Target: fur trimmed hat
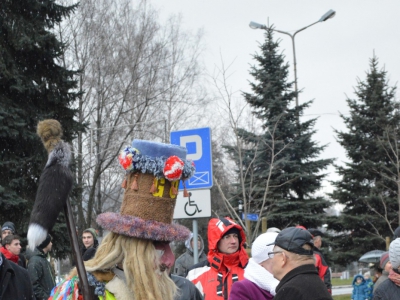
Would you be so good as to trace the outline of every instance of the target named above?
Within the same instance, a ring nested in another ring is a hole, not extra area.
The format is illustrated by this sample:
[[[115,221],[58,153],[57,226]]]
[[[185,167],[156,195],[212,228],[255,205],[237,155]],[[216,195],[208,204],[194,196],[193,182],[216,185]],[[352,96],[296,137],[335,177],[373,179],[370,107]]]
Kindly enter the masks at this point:
[[[119,162],[126,172],[122,186],[125,190],[120,213],[109,212],[101,214],[97,217],[97,223],[104,228],[118,234],[157,241],[184,241],[190,236],[190,230],[180,224],[172,224],[172,220],[179,186],[179,181],[188,179],[194,174],[195,170],[193,162],[186,159],[187,149],[181,146],[141,140],[134,140],[131,147],[125,148],[119,156]]]

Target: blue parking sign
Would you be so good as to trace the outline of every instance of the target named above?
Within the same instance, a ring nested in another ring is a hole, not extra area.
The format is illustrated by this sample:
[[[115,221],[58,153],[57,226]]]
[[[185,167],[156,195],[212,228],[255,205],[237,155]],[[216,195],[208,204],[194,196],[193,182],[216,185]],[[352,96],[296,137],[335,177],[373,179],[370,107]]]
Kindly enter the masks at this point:
[[[170,135],[171,144],[179,145],[187,148],[187,159],[190,159],[194,161],[196,168],[195,174],[188,180],[185,183],[187,189],[199,189],[210,188],[213,186],[212,171],[212,159],[211,136],[211,129],[207,127],[205,128],[201,128],[178,131],[171,132]],[[181,191],[183,188],[182,183],[181,181],[179,188]]]

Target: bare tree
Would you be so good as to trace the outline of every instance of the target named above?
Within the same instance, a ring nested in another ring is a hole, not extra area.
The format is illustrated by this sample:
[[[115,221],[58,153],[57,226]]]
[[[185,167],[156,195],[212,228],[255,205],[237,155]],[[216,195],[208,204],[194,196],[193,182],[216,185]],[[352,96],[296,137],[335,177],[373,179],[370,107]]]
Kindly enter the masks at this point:
[[[79,190],[76,208],[80,229],[95,225],[94,220],[97,214],[107,210],[117,210],[121,193],[120,184],[122,180],[121,171],[115,162],[120,150],[135,138],[150,139],[166,142],[169,138],[169,131],[178,120],[185,120],[184,113],[193,110],[194,105],[204,105],[206,98],[201,85],[201,67],[198,62],[201,48],[201,33],[193,36],[180,30],[180,18],[173,18],[164,26],[159,25],[157,12],[145,1],[141,1],[135,7],[130,0],[89,0],[81,2],[75,15],[65,21],[59,31],[64,42],[69,44],[64,63],[81,71],[81,75],[78,79],[82,98],[76,105],[79,121],[88,125],[88,133],[81,134],[74,145],[78,160],[77,169],[77,179]]]
[[[364,202],[372,212],[386,223],[389,230],[393,233],[396,228],[396,224],[400,224],[400,155],[399,138],[398,134],[399,130],[397,124],[395,124],[382,129],[383,132],[382,137],[377,138],[378,142],[384,150],[385,158],[381,161],[387,161],[387,163],[380,163],[378,168],[374,168],[375,173],[376,173],[384,179],[379,182],[379,186],[383,191],[378,195],[379,199],[379,205],[372,203],[368,200],[364,199]],[[367,231],[371,234],[381,238],[382,240],[386,239],[371,220],[370,224],[374,231]],[[395,206],[392,201],[388,201],[393,198],[394,194],[398,200]],[[364,158],[364,162],[368,164],[368,160]],[[390,184],[385,184],[385,182],[392,183]]]
[[[271,201],[267,207],[267,201],[269,193],[274,186],[271,186],[271,178],[273,170],[279,167],[280,163],[278,157],[288,147],[284,144],[278,151],[275,144],[283,142],[275,140],[275,129],[279,122],[280,116],[277,120],[273,130],[268,131],[271,143],[268,144],[261,140],[256,138],[253,144],[245,144],[240,135],[240,129],[245,128],[254,133],[255,138],[257,132],[260,127],[258,123],[242,98],[235,97],[236,91],[232,91],[229,85],[229,79],[231,75],[229,72],[232,64],[226,66],[221,57],[221,67],[216,69],[216,73],[212,77],[212,81],[219,96],[221,103],[219,107],[220,117],[226,119],[228,127],[224,129],[224,143],[232,145],[238,157],[238,173],[236,176],[238,184],[240,184],[242,192],[241,199],[243,199],[243,210],[246,221],[248,212],[257,212],[259,217],[253,233],[251,230],[251,226],[248,220],[245,225],[237,213],[237,207],[233,207],[231,203],[234,197],[230,197],[222,188],[216,177],[214,180],[222,198],[227,210],[232,215],[234,215],[241,225],[246,230],[247,240],[250,244],[257,237],[261,219],[261,216],[266,215],[267,217],[273,204]],[[253,182],[254,175],[253,172],[255,159],[262,154],[256,150],[250,159],[250,162],[246,168],[243,165],[243,148],[258,149],[261,142],[270,151],[270,157],[268,174],[263,187],[264,192],[261,202],[257,203],[252,202],[248,196],[252,194],[252,190],[259,187],[255,186]],[[245,185],[245,181],[249,182],[248,186]]]

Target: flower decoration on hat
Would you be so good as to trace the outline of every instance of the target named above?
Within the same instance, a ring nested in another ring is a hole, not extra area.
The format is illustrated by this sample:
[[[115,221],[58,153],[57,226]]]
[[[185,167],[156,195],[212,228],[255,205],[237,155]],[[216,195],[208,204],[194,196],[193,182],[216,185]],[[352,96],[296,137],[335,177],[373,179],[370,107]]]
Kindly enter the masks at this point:
[[[170,156],[165,162],[164,170],[163,171],[165,178],[169,180],[170,181],[175,181],[180,179],[182,175],[184,164],[182,160],[179,157],[175,156]]]
[[[128,173],[133,172],[150,173],[154,175],[157,179],[164,178],[170,181],[174,181],[182,179],[184,180],[190,178],[195,172],[195,163],[191,160],[183,159],[175,155],[172,155],[168,157],[164,156],[158,157],[153,157],[141,154],[138,149],[128,146],[120,154],[118,158],[121,166]]]

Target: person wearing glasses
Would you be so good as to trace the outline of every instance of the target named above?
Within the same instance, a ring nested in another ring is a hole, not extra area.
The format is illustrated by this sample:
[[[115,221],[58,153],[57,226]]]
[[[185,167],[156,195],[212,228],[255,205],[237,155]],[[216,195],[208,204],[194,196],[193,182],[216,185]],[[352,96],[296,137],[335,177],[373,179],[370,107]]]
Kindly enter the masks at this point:
[[[251,250],[252,257],[249,260],[249,262],[245,269],[244,275],[244,279],[233,284],[230,295],[229,300],[252,300],[257,299],[272,300],[275,294],[275,289],[279,282],[279,281],[275,279],[271,273],[272,265],[272,259],[269,258],[268,253],[272,251],[273,245],[267,246],[274,242],[278,234],[275,232],[267,232],[258,236],[252,245]]]
[[[332,300],[332,297],[319,277],[316,269],[314,265],[313,248],[313,239],[309,231],[300,228],[292,227],[288,227],[279,233],[274,243],[269,245],[274,245],[273,250],[267,254],[271,259],[273,276],[280,282],[276,288],[276,294],[273,300]]]

